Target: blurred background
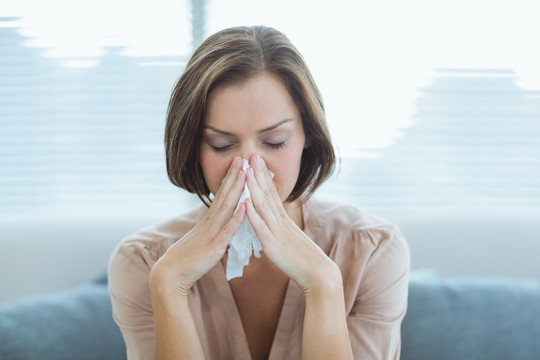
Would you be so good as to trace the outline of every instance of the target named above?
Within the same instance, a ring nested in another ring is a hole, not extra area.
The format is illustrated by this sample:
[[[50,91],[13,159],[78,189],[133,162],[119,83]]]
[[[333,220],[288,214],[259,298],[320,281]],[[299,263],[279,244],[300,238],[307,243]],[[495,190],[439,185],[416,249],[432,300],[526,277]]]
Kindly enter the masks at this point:
[[[199,199],[169,184],[165,169],[163,136],[167,104],[172,89],[193,49],[207,36],[228,26],[264,24],[283,31],[304,55],[324,97],[328,121],[341,162],[331,180],[320,189],[318,196],[347,201],[399,224],[410,243],[413,269],[432,269],[443,274],[524,276],[540,277],[540,236],[537,229],[540,218],[540,26],[540,4],[533,0],[373,1],[145,0],[131,1],[123,0],[0,0],[0,302],[60,289],[91,280],[106,271],[109,254],[122,237],[153,222],[174,215],[199,203]]]

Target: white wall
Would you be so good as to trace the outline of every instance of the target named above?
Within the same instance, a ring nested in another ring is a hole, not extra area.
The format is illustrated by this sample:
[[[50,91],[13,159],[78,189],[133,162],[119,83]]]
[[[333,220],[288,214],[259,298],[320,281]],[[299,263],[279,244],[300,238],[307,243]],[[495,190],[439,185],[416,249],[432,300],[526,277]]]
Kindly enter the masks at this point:
[[[33,294],[53,292],[71,287],[84,282],[91,281],[106,272],[109,256],[118,242],[126,236],[151,222],[147,219],[98,219],[94,218],[76,219],[40,218],[42,219],[10,219],[0,221],[0,243],[2,247],[0,254],[0,302]]]
[[[540,232],[538,228],[540,217],[540,209],[537,213],[515,214],[490,213],[488,209],[484,214],[435,214],[418,217],[410,216],[394,220],[405,234],[411,249],[412,268],[423,268],[428,267],[436,269],[443,275],[472,275],[540,277]]]
[[[0,254],[0,303],[27,295],[59,291],[94,279],[105,272],[110,254],[116,245],[122,238],[158,219],[101,219],[95,218],[75,219],[42,218],[38,219],[5,219],[0,222],[2,250]],[[434,268],[442,275],[474,275],[540,277],[540,233],[538,229],[540,214],[500,214],[486,212],[482,215],[472,214],[438,214],[410,216],[393,219],[400,227],[407,238],[411,251],[413,269]]]

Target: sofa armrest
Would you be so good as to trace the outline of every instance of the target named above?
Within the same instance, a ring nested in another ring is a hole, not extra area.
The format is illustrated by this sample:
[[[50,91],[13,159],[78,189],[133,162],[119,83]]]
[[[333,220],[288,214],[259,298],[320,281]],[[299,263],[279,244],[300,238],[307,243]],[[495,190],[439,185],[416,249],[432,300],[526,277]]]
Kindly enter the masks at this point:
[[[111,305],[106,284],[103,280],[95,283],[86,284],[70,290],[50,295],[36,296],[0,306],[0,359],[14,359],[36,360],[41,359],[70,360],[74,359],[89,360],[126,359],[125,347],[121,334],[111,315]]]
[[[540,353],[540,281],[535,280],[504,278],[451,278],[438,280],[411,281],[409,288],[409,301],[408,310],[402,325],[402,360],[436,359],[440,360],[451,359],[488,359],[492,360],[505,359],[537,360]]]

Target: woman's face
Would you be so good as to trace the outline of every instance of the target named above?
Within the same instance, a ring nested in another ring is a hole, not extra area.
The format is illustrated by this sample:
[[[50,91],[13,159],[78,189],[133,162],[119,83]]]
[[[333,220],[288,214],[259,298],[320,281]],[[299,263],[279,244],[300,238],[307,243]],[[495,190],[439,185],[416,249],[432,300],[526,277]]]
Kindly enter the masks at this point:
[[[216,193],[235,155],[249,160],[252,154],[258,153],[264,160],[269,170],[274,173],[274,180],[282,202],[287,199],[296,184],[300,169],[301,157],[305,144],[305,136],[300,113],[284,85],[278,77],[264,72],[242,83],[219,86],[210,93],[203,132],[203,137],[200,154],[200,162],[206,183],[212,193]]]

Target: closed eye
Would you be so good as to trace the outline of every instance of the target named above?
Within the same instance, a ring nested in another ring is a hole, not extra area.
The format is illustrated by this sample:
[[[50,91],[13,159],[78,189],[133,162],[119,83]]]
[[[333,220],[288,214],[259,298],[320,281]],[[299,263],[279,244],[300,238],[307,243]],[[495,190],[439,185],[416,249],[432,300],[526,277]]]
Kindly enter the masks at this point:
[[[218,147],[210,145],[213,150],[213,151],[218,152],[224,152],[231,149],[234,146],[232,145],[227,145],[222,147]]]
[[[282,148],[286,145],[286,143],[284,140],[283,142],[277,143],[266,143],[266,145],[275,150]]]
[[[225,152],[232,149],[234,146],[232,143],[231,145],[219,146],[210,145],[211,148],[214,152],[219,153]],[[265,143],[265,145],[274,150],[277,150],[282,148],[286,145],[286,141],[282,141],[284,142],[274,143]]]

